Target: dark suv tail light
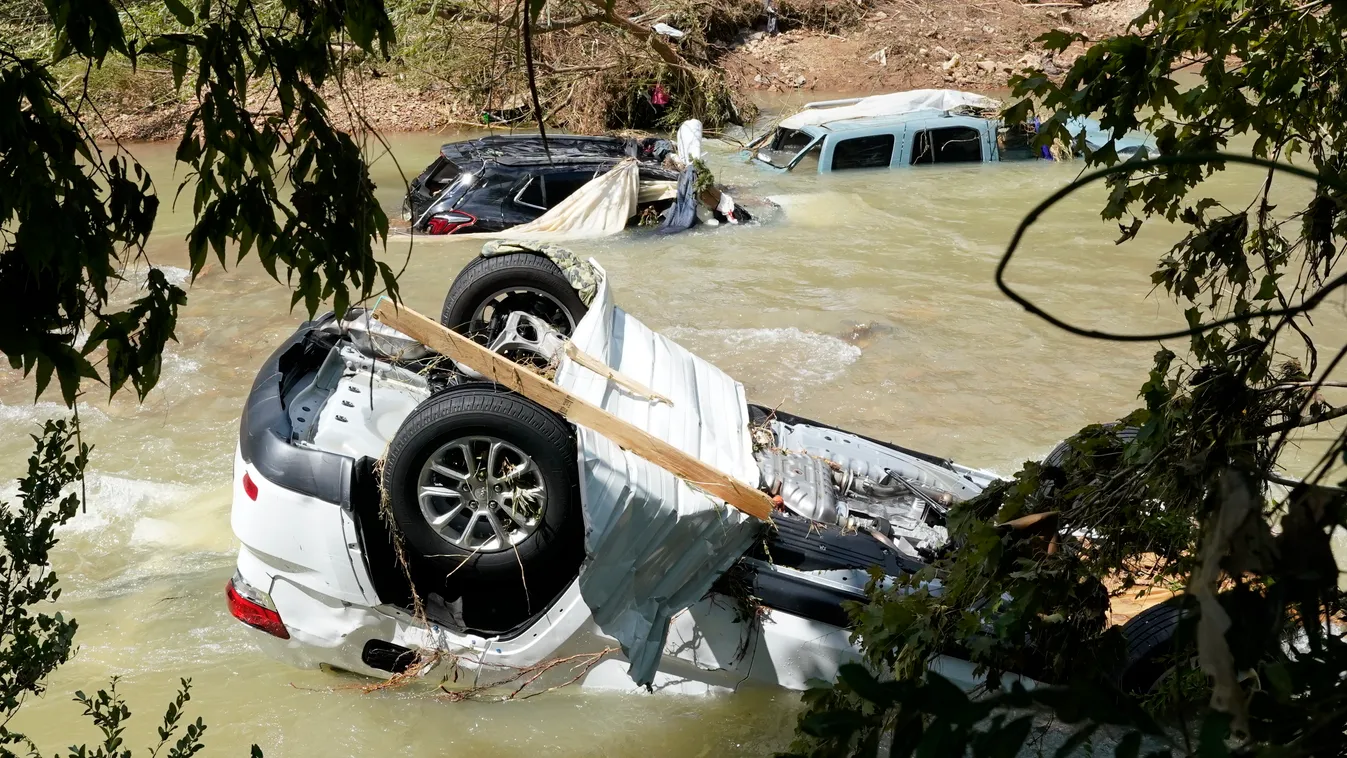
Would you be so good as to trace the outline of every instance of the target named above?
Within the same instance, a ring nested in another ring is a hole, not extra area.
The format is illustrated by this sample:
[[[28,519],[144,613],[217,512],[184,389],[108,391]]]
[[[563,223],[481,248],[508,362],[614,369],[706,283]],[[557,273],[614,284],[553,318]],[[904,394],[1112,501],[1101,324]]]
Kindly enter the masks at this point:
[[[268,594],[248,585],[236,571],[234,577],[226,584],[226,598],[230,613],[237,619],[248,625],[268,633],[281,639],[290,639],[289,634]]]
[[[451,234],[460,229],[475,224],[477,219],[470,214],[460,211],[451,211],[434,215],[427,223],[427,230],[430,234],[437,235]]]

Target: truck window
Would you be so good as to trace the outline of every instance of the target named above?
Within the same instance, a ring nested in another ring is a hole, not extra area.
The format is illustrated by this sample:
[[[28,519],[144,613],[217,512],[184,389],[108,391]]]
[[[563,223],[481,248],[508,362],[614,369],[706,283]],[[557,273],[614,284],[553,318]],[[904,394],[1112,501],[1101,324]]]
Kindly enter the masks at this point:
[[[769,149],[773,151],[789,153],[793,156],[808,145],[813,140],[812,136],[802,131],[791,129],[778,129],[771,142]]]
[[[914,138],[910,163],[914,165],[939,163],[982,162],[982,142],[981,135],[977,130],[970,127],[947,127],[917,132]]]
[[[891,162],[895,139],[892,133],[840,140],[832,150],[832,171],[866,168],[888,167]]]
[[[795,160],[792,169],[797,172],[808,173],[818,171],[819,161],[822,148],[822,141],[820,141],[807,151],[799,156],[798,159],[793,155],[786,156],[786,161]],[[772,165],[778,165],[774,161]]]

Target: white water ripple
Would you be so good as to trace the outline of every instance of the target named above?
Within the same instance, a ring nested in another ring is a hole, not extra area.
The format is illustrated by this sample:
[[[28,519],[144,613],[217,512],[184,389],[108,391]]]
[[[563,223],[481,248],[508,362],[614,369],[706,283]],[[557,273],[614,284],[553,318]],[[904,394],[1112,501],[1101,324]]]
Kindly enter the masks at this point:
[[[768,390],[786,383],[797,400],[810,389],[833,381],[844,374],[863,354],[860,348],[834,336],[800,329],[796,327],[772,328],[702,328],[678,326],[663,331],[667,335],[678,340],[737,379],[760,390]]]

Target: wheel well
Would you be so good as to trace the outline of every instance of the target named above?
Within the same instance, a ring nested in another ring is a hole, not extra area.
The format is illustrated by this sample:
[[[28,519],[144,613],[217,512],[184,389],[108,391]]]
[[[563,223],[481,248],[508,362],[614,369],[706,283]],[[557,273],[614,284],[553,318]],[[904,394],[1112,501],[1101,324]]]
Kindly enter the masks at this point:
[[[508,640],[521,634],[548,611],[569,586],[569,582],[560,583],[560,588],[541,602],[536,598],[521,609],[515,604],[500,605],[486,602],[467,591],[456,598],[443,598],[444,603],[431,603],[428,594],[415,589],[420,582],[416,568],[399,560],[392,532],[381,512],[382,493],[377,461],[367,457],[357,462],[350,501],[362,554],[374,591],[380,602],[395,606],[409,613],[414,613],[414,595],[420,595],[427,619],[455,632],[476,634]]]

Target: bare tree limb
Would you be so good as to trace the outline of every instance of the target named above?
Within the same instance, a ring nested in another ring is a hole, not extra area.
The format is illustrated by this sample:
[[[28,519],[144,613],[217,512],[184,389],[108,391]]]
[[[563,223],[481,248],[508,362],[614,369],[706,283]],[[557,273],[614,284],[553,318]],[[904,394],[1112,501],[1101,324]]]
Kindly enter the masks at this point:
[[[604,0],[582,0],[588,4],[602,11],[601,21],[623,30],[635,37],[648,42],[657,55],[667,64],[674,67],[688,69],[689,65],[678,52],[651,29],[637,24],[618,14],[605,4]]]
[[[445,20],[458,22],[469,21],[492,25],[509,24],[509,20],[496,15],[467,9],[460,6],[438,7],[433,9],[436,16]],[[602,14],[591,14],[556,20],[551,23],[533,26],[530,31],[535,35],[560,31],[606,20]],[[426,14],[432,12],[431,6],[418,9],[418,13]]]
[[[1315,414],[1300,415],[1293,419],[1282,423],[1265,427],[1261,430],[1261,434],[1274,434],[1284,432],[1303,427],[1311,426],[1342,417],[1347,415],[1347,406],[1342,406]]]

